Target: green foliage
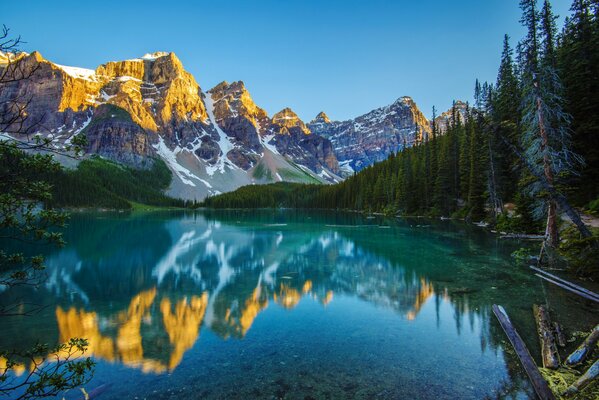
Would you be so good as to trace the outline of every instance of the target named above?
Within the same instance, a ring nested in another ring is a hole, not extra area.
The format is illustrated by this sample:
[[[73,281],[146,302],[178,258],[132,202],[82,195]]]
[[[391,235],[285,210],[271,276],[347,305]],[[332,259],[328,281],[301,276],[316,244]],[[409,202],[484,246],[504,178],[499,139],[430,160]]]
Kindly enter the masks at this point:
[[[52,199],[47,202],[50,206],[59,207],[100,207],[122,209],[128,209],[132,207],[131,202],[141,203],[149,205],[182,207],[185,205],[183,201],[166,196],[164,192],[170,184],[172,177],[171,172],[162,160],[155,159],[151,168],[147,170],[130,168],[98,157],[82,161],[75,170],[62,170],[52,174],[51,179],[54,186]]]
[[[589,212],[593,214],[594,215],[599,215],[599,198],[589,202],[588,207]]]
[[[51,348],[44,344],[39,344],[24,352],[12,352],[4,351],[0,352],[0,358],[6,362],[5,367],[0,370],[0,395],[8,395],[15,399],[31,399],[56,396],[66,391],[83,385],[91,379],[91,374],[96,363],[90,358],[84,356],[88,346],[87,339],[72,338],[68,342]],[[26,375],[23,381],[16,381],[11,374],[17,368],[26,366],[32,368],[33,373]]]
[[[525,149],[528,164],[542,173],[544,165],[552,170],[556,188],[584,200],[583,205],[598,197],[599,186],[593,183],[599,181],[599,79],[599,25],[596,2],[589,0],[576,0],[562,34],[558,35],[550,5],[547,1],[540,11],[536,0],[521,0],[522,22],[527,29],[526,36],[520,41],[515,59],[507,34],[504,39],[496,85],[475,83],[476,109],[469,109],[466,121],[461,121],[454,106],[445,132],[440,132],[433,115],[432,133],[420,143],[390,156],[387,160],[367,168],[337,185],[317,187],[297,187],[292,190],[273,192],[273,188],[254,187],[207,200],[206,206],[233,207],[274,206],[343,209],[418,215],[462,217],[474,221],[487,220],[495,223],[498,230],[511,232],[538,233],[543,229],[548,194],[510,146]],[[573,115],[572,134],[575,149],[587,159],[581,177],[574,180],[574,169],[579,159],[570,146],[569,114]],[[512,214],[504,210],[505,203],[513,203],[517,206]],[[589,203],[591,210],[599,210],[599,201]],[[548,143],[541,144],[541,126]]]
[[[541,230],[540,224],[536,221],[530,220],[525,217],[526,214],[517,213],[513,215],[509,215],[508,213],[502,213],[497,216],[497,219],[495,227],[497,231],[504,232],[516,233],[533,234],[539,234]]]
[[[61,172],[60,167],[49,154],[26,154],[16,141],[6,140],[0,142],[0,237],[2,241],[0,252],[0,289],[21,285],[39,285],[45,280],[43,258],[40,254],[27,256],[22,252],[7,250],[15,247],[8,244],[17,244],[31,248],[40,244],[47,244],[59,246],[64,244],[62,234],[56,230],[65,224],[67,217],[65,213],[45,208],[44,204],[52,201],[50,177]],[[12,351],[0,350],[0,361],[5,364],[0,370],[0,396],[9,396],[15,399],[30,399],[58,395],[66,390],[80,386],[90,379],[94,364],[92,360],[83,356],[88,344],[84,339],[73,338],[67,343],[51,348],[47,345],[38,344],[31,349],[22,351]],[[26,315],[37,310],[29,310],[26,304],[16,303],[0,308],[0,317],[5,318],[16,315]],[[14,371],[25,364],[31,372],[22,378],[15,378]]]
[[[67,218],[65,213],[40,207],[41,204],[51,199],[51,184],[43,177],[50,173],[57,173],[61,167],[53,160],[52,156],[45,154],[26,155],[15,143],[5,141],[0,143],[0,238],[11,239],[27,244],[37,243],[50,244],[61,246],[63,244],[62,235],[50,228],[63,226]],[[28,256],[18,252],[10,252],[0,248],[0,285],[11,286],[19,284],[38,284],[43,277],[43,259],[40,255]]]
[[[570,226],[561,232],[562,239],[559,248],[559,253],[567,262],[570,269],[578,275],[599,277],[599,248],[595,245],[599,235],[597,234],[589,238],[583,238],[574,226]]]
[[[530,260],[532,255],[531,253],[531,249],[527,248],[521,248],[511,253],[511,257],[515,259],[518,264],[524,265]]]

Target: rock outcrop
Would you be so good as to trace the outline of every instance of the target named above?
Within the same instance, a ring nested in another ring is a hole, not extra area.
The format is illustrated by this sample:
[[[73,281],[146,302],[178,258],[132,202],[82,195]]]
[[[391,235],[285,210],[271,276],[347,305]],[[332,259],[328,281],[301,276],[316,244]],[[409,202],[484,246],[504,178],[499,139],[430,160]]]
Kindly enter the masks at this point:
[[[227,154],[229,159],[244,170],[248,170],[258,162],[263,151],[263,147],[260,137],[261,126],[268,126],[269,120],[266,111],[256,105],[252,99],[243,82],[239,81],[231,84],[222,82],[208,91],[207,95],[211,96],[215,121],[231,140],[235,148]]]
[[[340,163],[343,174],[347,175],[387,158],[391,154],[418,143],[424,139],[431,131],[429,122],[410,97],[401,97],[391,105],[379,108],[357,118],[346,121],[330,121],[324,112],[319,113],[315,119],[308,124],[308,128],[314,133],[321,135],[331,140],[336,155]]]
[[[90,122],[84,130],[87,141],[86,151],[122,163],[142,168],[152,164],[152,158],[155,154],[151,142],[156,139],[132,120],[129,114],[122,109],[112,105],[104,104],[95,109]]]
[[[311,170],[316,171],[320,174],[326,174],[326,168],[337,175],[339,168],[338,162],[331,141],[318,134],[313,134],[303,121],[290,108],[286,108],[273,115],[270,127],[277,150],[282,154],[296,160],[301,164],[309,167]]]

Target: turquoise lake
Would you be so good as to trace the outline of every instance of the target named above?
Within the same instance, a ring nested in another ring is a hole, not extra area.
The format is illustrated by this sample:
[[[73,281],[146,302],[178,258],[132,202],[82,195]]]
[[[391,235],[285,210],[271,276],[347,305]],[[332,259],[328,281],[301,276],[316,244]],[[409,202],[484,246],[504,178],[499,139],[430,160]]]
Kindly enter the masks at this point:
[[[97,362],[94,377],[86,386],[87,391],[106,385],[99,399],[446,399],[532,399],[532,389],[490,308],[494,304],[502,304],[537,360],[541,362],[531,305],[547,303],[568,332],[587,330],[599,321],[599,312],[594,305],[539,280],[526,266],[516,264],[510,253],[528,244],[499,238],[483,229],[460,222],[417,219],[369,218],[356,214],[283,210],[279,211],[225,211],[122,213],[74,213],[65,231],[66,247],[46,251],[47,278],[40,288],[15,288],[2,293],[0,304],[19,299],[46,306],[35,316],[3,318],[0,348],[28,347],[39,341],[54,344],[76,336],[89,339],[89,352]],[[66,399],[81,399],[82,393],[77,390],[67,393]]]

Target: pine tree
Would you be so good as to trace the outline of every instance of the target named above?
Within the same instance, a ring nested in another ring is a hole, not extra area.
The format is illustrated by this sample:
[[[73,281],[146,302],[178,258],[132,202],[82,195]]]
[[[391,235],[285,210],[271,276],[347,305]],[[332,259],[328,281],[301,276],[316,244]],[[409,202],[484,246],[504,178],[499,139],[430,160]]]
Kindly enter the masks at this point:
[[[453,179],[452,172],[452,167],[451,154],[452,152],[449,133],[451,129],[448,129],[448,132],[443,136],[439,138],[439,148],[437,166],[438,170],[437,171],[435,183],[435,207],[443,216],[447,216],[451,213],[452,183]]]
[[[468,201],[469,213],[468,218],[475,221],[483,219],[485,215],[484,189],[485,185],[484,175],[485,167],[483,154],[480,150],[481,145],[483,145],[482,126],[481,122],[482,116],[478,111],[474,110],[473,114],[468,123],[468,127],[470,131],[470,137],[469,150],[470,154],[469,159],[470,164],[469,166]]]
[[[512,56],[513,52],[509,43],[509,37],[506,33],[504,39],[499,71],[495,88],[496,95],[494,101],[494,110],[493,117],[497,122],[506,121],[512,121],[516,126],[519,125],[520,115],[519,107],[521,94],[520,95],[519,85]]]

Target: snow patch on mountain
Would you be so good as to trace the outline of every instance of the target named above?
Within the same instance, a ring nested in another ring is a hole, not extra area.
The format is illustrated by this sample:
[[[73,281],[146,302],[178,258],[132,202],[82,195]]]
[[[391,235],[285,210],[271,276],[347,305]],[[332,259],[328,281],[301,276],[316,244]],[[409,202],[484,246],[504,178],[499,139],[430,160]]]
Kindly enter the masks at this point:
[[[177,155],[181,150],[178,146],[174,151],[170,150],[164,141],[163,137],[159,137],[158,143],[154,145],[154,147],[158,155],[164,160],[174,173],[178,176],[181,181],[187,185],[195,187],[196,185],[190,178],[198,179],[198,177],[182,166],[177,160]]]
[[[218,145],[221,150],[222,155],[214,166],[207,166],[206,169],[208,175],[212,176],[217,170],[225,174],[225,166],[239,168],[230,163],[226,162],[228,153],[235,147],[228,135],[224,132],[222,130],[216,122],[214,115],[214,105],[211,97],[208,93],[204,99],[208,116],[210,122],[216,130],[219,136]]]
[[[70,76],[76,78],[88,80],[95,80],[96,75],[95,70],[77,67],[65,66],[57,64],[53,64],[62,70]]]
[[[260,136],[260,138],[261,144],[267,149],[271,151],[272,153],[276,154],[280,154],[276,148],[276,146],[270,143],[273,139],[275,136],[275,134],[268,134],[270,135]]]

